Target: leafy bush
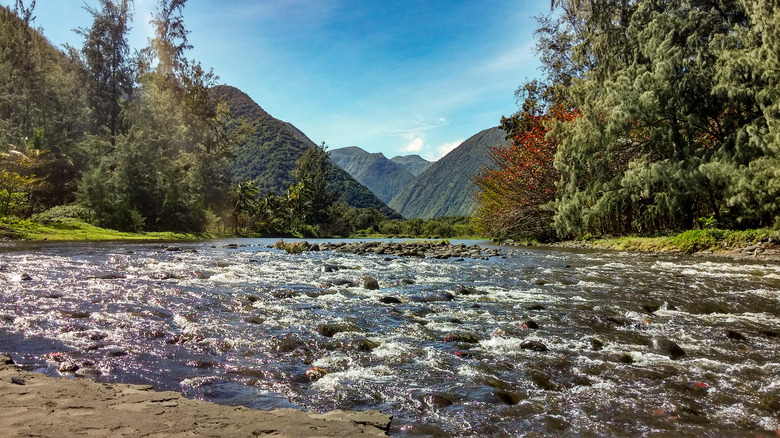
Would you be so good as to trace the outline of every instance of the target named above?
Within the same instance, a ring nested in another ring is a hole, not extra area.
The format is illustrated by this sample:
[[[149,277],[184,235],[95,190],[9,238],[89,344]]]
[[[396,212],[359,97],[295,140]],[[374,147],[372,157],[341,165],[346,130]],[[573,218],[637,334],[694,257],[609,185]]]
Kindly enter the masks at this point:
[[[273,248],[283,250],[289,254],[298,254],[308,250],[309,246],[308,243],[303,241],[287,243],[281,239],[274,244]]]
[[[33,215],[32,220],[39,222],[63,222],[71,220],[78,220],[90,223],[95,216],[94,211],[86,207],[74,204],[64,205],[56,206],[40,213]]]

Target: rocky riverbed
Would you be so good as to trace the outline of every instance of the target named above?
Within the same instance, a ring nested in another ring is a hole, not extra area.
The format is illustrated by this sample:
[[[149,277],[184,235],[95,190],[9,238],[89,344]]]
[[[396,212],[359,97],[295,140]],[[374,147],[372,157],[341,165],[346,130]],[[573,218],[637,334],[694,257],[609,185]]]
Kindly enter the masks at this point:
[[[321,413],[332,411],[377,411],[392,417],[389,434],[448,436],[777,436],[780,364],[780,267],[770,263],[684,256],[569,250],[502,248],[471,242],[375,242],[285,241],[291,251],[272,240],[235,240],[174,244],[19,244],[0,253],[0,349],[22,367],[85,382],[85,376],[110,385],[140,383],[185,397],[256,409],[296,408]],[[8,376],[0,380],[14,389],[24,388]],[[23,407],[10,405],[9,418]]]

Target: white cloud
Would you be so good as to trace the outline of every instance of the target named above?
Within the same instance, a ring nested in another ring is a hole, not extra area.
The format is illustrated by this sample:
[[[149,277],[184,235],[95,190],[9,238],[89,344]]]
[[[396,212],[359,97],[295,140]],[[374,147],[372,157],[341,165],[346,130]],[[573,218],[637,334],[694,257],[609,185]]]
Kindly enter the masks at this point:
[[[408,142],[403,146],[400,149],[401,152],[420,152],[424,145],[425,134],[417,134],[406,134],[402,137]]]
[[[457,140],[457,141],[445,143],[437,147],[438,158],[437,159],[442,157],[446,155],[453,150],[462,144],[463,140]]]

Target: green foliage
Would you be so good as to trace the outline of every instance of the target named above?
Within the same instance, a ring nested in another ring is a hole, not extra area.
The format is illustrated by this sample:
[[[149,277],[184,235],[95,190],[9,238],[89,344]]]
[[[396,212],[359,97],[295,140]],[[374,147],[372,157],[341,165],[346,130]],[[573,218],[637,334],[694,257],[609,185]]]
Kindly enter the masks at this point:
[[[298,254],[308,250],[309,246],[307,242],[303,241],[293,242],[285,242],[281,239],[273,245],[274,249],[284,250],[287,254]]]
[[[376,227],[379,231],[375,235],[391,237],[444,239],[449,238],[462,238],[466,239],[483,237],[477,230],[472,218],[465,216],[448,216],[427,220],[418,218],[407,220],[386,220],[379,223]]]
[[[747,2],[736,0],[637,1],[555,0],[555,17],[539,19],[538,46],[547,79],[520,90],[535,105],[561,105],[577,109],[583,116],[553,125],[551,134],[560,140],[554,164],[561,176],[553,204],[555,233],[561,238],[576,238],[584,236],[654,234],[704,227],[698,234],[681,237],[680,244],[706,246],[717,237],[713,226],[735,229],[772,226],[780,223],[780,134],[780,89],[774,73],[780,68],[778,61],[780,9],[770,0]]]
[[[44,223],[47,222],[63,222],[71,220],[78,220],[89,223],[95,218],[95,213],[93,210],[77,204],[70,204],[68,205],[62,205],[53,207],[45,211],[33,215],[31,219],[36,222]]]

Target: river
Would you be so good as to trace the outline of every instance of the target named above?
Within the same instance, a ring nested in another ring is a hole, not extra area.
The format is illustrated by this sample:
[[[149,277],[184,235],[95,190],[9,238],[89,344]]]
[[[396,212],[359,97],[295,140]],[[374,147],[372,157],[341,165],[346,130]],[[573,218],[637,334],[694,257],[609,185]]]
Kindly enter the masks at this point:
[[[0,248],[0,350],[25,367],[57,375],[90,377],[98,380],[153,384],[156,389],[181,391],[189,397],[261,409],[292,407],[316,411],[376,409],[393,416],[392,435],[471,436],[650,436],[658,434],[701,436],[773,436],[780,427],[780,264],[697,257],[637,255],[633,253],[504,248],[504,257],[441,260],[327,252],[292,254],[266,247],[276,240],[245,239],[176,243],[10,243]],[[365,275],[378,280],[378,291],[362,287]]]

